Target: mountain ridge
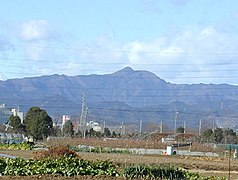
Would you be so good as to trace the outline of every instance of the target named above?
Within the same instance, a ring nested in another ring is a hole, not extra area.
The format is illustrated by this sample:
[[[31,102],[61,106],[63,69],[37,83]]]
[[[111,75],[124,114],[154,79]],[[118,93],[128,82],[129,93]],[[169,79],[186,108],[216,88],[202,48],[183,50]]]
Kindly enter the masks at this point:
[[[174,120],[174,112],[180,111],[180,118],[191,123],[191,127],[197,125],[199,118],[208,119],[208,116],[215,116],[209,119],[216,119],[217,125],[222,123],[218,121],[228,120],[227,116],[232,115],[237,116],[238,112],[238,87],[233,85],[225,84],[172,84],[160,78],[150,71],[140,70],[134,70],[130,67],[126,67],[111,74],[97,75],[83,75],[71,76],[54,74],[48,76],[30,77],[19,79],[11,79],[4,81],[0,81],[0,103],[4,103],[10,106],[19,106],[25,112],[32,106],[38,106],[46,109],[51,115],[56,114],[76,114],[80,116],[82,96],[83,91],[87,97],[87,101],[89,109],[89,115],[97,121],[101,121],[106,120],[113,124],[123,121],[134,124],[140,119],[144,118],[145,122],[152,123],[160,123],[163,119],[171,126]],[[221,101],[223,104],[223,109],[221,109]]]

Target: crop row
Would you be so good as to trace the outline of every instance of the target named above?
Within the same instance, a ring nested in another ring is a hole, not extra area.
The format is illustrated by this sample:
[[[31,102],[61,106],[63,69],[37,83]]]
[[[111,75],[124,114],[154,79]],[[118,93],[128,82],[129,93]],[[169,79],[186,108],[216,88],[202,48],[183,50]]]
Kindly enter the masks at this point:
[[[69,148],[74,151],[79,152],[85,152],[100,153],[111,153],[126,154],[131,154],[132,152],[127,149],[122,149],[107,147],[101,147],[85,146],[70,146]]]
[[[32,149],[32,145],[25,143],[21,143],[19,144],[0,144],[0,149],[4,149],[15,150],[31,150]]]
[[[110,162],[106,161],[99,161],[93,162],[73,157],[74,156],[64,156],[57,159],[52,159],[48,158],[40,160],[35,160],[31,159],[27,160],[21,158],[17,158],[13,159],[7,158],[1,159],[0,164],[0,170],[2,175],[19,176],[41,175],[50,174],[55,174],[65,176],[88,175],[98,175],[115,176],[119,175],[115,168]]]
[[[159,167],[161,166],[152,166],[142,165],[139,165],[135,166],[129,166],[124,169],[124,171],[123,176],[127,179],[160,179],[179,180],[223,180],[226,178],[214,177],[215,176],[209,177],[203,177],[198,173],[193,173],[177,168],[169,166]]]
[[[107,161],[98,161],[94,162],[81,159],[71,155],[69,156],[63,156],[57,159],[47,158],[39,160],[35,160],[31,159],[27,160],[21,158],[17,158],[13,159],[7,158],[0,159],[0,171],[2,175],[17,176],[23,176],[40,175],[51,174],[65,176],[87,176],[85,175],[98,176],[102,175],[105,176],[121,176],[127,179],[179,179],[208,180],[217,180],[220,178],[210,177],[202,177],[197,173],[192,173],[177,168],[171,167],[148,166],[144,165],[130,166],[125,167],[121,174],[111,162]]]

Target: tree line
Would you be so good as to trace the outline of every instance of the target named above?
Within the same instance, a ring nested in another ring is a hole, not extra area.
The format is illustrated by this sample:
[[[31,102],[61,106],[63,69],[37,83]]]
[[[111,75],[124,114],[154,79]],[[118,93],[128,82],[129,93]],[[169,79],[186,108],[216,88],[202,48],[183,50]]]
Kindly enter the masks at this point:
[[[31,136],[36,140],[41,140],[46,138],[51,135],[52,136],[65,136],[70,137],[75,135],[73,129],[73,125],[71,121],[66,121],[62,129],[55,127],[53,127],[53,123],[52,118],[48,115],[46,111],[38,107],[33,107],[28,110],[24,119],[23,123],[21,123],[21,120],[19,116],[10,115],[8,124],[12,127],[14,132],[17,133],[21,133],[26,135],[27,136]],[[103,132],[94,131],[92,128],[87,130],[86,131],[86,137],[109,137],[113,138],[120,137],[120,134],[117,134],[115,131],[111,132],[106,126],[103,131]],[[80,136],[81,135],[80,131],[76,136]]]
[[[201,142],[208,143],[216,143],[233,144],[237,144],[237,137],[236,132],[232,129],[229,128],[225,129],[219,128],[217,128],[213,130],[212,129],[208,129],[206,130],[202,133],[200,138]]]

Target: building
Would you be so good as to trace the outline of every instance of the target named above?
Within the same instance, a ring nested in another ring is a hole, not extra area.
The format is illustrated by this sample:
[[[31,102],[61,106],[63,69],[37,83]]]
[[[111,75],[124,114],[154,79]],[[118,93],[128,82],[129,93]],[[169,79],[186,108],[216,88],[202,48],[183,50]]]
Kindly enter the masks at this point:
[[[5,105],[6,104],[1,104],[0,107],[0,122],[1,124],[6,123],[9,121],[9,117],[12,115],[17,116],[19,116],[21,120],[21,123],[23,123],[23,120],[24,116],[23,112],[21,112],[20,113],[19,108],[10,108]]]
[[[18,116],[21,120],[22,125],[23,124],[23,120],[24,120],[23,117],[24,119],[24,115],[22,111],[21,113],[19,110],[19,108],[13,108],[15,109],[11,109],[11,111],[14,116]]]
[[[70,119],[70,115],[63,115],[62,120],[61,130],[63,130],[63,128],[66,122],[69,121],[70,121],[71,117]]]
[[[89,129],[93,128],[92,129],[97,132],[101,132],[102,130],[102,128],[98,125],[100,124],[94,121],[89,121],[89,123],[87,123],[87,128]]]

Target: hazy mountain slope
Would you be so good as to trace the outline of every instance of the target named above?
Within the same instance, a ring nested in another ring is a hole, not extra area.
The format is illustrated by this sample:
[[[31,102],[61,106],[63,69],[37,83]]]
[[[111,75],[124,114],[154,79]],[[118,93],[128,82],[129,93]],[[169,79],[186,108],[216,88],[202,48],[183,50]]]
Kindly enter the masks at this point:
[[[238,112],[238,87],[226,84],[214,85],[216,84],[197,84],[191,85],[181,84],[171,84],[160,78],[148,71],[135,71],[129,67],[127,67],[112,74],[83,76],[83,75],[74,76],[56,75],[37,77],[18,79],[11,79],[4,81],[0,81],[0,103],[4,103],[10,106],[19,106],[22,110],[26,111],[32,106],[39,106],[46,109],[51,114],[76,114],[80,116],[82,96],[82,92],[86,93],[90,116],[101,121],[104,119],[114,123],[118,123],[122,121],[133,123],[137,123],[142,119],[146,122],[160,123],[162,120],[167,122],[171,125],[174,121],[174,115],[177,110],[180,114],[180,121],[183,122],[185,120],[191,123],[192,127],[196,125],[200,118],[206,119],[206,117],[211,116],[215,117],[222,114],[224,120],[228,121],[227,115],[236,115]]]

